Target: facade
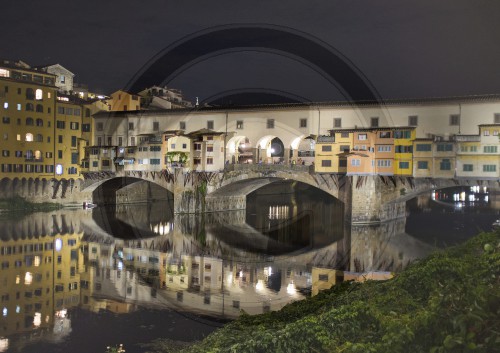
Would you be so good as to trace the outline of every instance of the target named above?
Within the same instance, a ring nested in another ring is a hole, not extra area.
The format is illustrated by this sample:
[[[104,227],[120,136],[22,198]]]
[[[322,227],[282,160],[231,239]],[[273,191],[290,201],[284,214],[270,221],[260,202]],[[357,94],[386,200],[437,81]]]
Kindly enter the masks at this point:
[[[0,65],[0,104],[2,112],[2,128],[1,145],[2,153],[0,175],[0,179],[5,177],[12,178],[50,178],[55,177],[54,134],[54,123],[57,87],[55,85],[56,76],[54,75],[29,69],[26,64],[7,62],[3,61]]]
[[[157,86],[153,86],[142,91],[137,94],[140,96],[141,106],[144,109],[168,109],[189,108],[193,106],[192,103],[184,99],[181,91],[176,89],[166,87]]]
[[[74,89],[74,76],[76,75],[61,65],[59,64],[53,64],[51,65],[35,67],[36,70],[45,72],[51,74],[55,76],[55,84],[61,94],[72,94]]]
[[[110,97],[107,101],[110,111],[137,111],[141,109],[140,101],[140,97],[138,95],[127,92],[122,90],[118,90],[110,95]]]

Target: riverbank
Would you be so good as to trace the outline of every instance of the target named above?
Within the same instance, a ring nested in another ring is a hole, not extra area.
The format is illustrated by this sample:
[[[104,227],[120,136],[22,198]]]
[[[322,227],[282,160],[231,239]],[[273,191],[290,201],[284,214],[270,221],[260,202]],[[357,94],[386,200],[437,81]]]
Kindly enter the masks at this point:
[[[318,296],[288,305],[280,311],[255,316],[243,315],[237,320],[218,330],[199,343],[186,347],[159,340],[148,346],[150,352],[341,352],[500,352],[500,232],[481,233],[465,243],[434,254],[411,265],[404,271],[391,280],[380,282],[344,283],[322,292]]]
[[[40,203],[36,203],[30,202],[21,197],[11,197],[13,198],[0,199],[0,217],[5,217],[12,213],[21,214],[25,215],[34,212],[46,212],[60,209],[64,207],[64,206],[58,203],[44,202]]]

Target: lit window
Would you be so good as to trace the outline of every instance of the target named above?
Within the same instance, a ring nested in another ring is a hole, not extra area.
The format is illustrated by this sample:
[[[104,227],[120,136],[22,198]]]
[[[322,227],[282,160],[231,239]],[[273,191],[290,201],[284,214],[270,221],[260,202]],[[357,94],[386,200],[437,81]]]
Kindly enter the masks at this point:
[[[25,285],[30,285],[32,283],[33,277],[31,272],[26,272],[24,282]]]
[[[62,175],[63,173],[63,168],[61,164],[57,164],[56,167],[56,174],[58,175]]]
[[[22,105],[21,104],[17,104],[17,110],[20,111],[21,111],[22,107]]]
[[[3,104],[4,108],[4,109],[8,109],[9,104],[7,103],[9,102],[4,102],[4,106]]]
[[[36,100],[40,100],[43,99],[43,91],[41,89],[37,89],[35,92],[35,98]]]
[[[33,134],[31,133],[27,133],[25,137],[25,141],[30,142],[34,141],[33,140]]]

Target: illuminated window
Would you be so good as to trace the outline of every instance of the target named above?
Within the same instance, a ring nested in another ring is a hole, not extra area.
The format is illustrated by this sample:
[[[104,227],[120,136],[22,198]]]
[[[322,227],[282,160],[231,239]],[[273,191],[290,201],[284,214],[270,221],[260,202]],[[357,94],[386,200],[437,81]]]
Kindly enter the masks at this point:
[[[37,89],[35,92],[35,98],[36,100],[40,100],[43,99],[43,91],[41,89]]]
[[[41,260],[40,256],[35,256],[34,259],[34,266],[37,267],[40,265]]]
[[[17,103],[17,110],[20,111],[21,111],[22,107],[23,106],[19,103],[18,105]]]
[[[61,164],[57,164],[56,167],[56,174],[58,175],[62,175],[63,173],[63,168]]]
[[[32,283],[33,277],[31,272],[26,272],[24,282],[25,285],[30,285]]]
[[[4,102],[4,106],[3,104],[4,108],[4,109],[8,109],[9,104],[7,103],[9,102]]]

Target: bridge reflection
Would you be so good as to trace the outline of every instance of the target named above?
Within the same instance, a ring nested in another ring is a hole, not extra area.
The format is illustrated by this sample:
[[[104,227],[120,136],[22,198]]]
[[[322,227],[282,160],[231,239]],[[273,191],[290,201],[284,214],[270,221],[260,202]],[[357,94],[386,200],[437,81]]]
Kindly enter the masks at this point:
[[[264,213],[257,215],[252,210],[196,215],[172,215],[164,203],[145,204],[141,207],[123,206],[109,210],[96,208],[92,211],[66,210],[34,215],[18,220],[3,220],[0,225],[4,231],[0,251],[2,255],[2,273],[6,285],[2,289],[2,304],[6,314],[0,318],[0,324],[7,329],[1,334],[10,340],[11,347],[40,339],[34,332],[47,331],[46,337],[58,337],[55,332],[63,327],[65,332],[71,329],[71,309],[78,307],[94,312],[105,310],[120,313],[130,313],[139,307],[168,308],[207,315],[230,318],[238,316],[241,310],[253,314],[279,309],[291,301],[298,300],[327,287],[344,278],[353,278],[360,273],[372,271],[398,271],[413,260],[430,252],[433,248],[404,233],[405,218],[375,226],[352,226],[342,221],[342,208],[334,202],[316,209],[312,214],[289,207],[292,218],[275,219],[270,215],[261,195],[257,195]],[[318,217],[323,211],[336,216],[321,224],[310,217]],[[17,291],[32,292],[32,296],[16,299]],[[34,279],[29,284],[22,281],[28,271]],[[62,325],[60,316],[64,309],[69,313]],[[291,236],[280,229],[291,229]],[[38,326],[33,324],[37,317],[41,320]],[[302,231],[300,237],[292,233]]]

